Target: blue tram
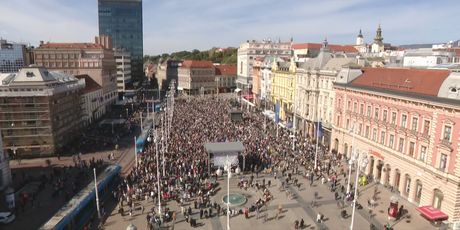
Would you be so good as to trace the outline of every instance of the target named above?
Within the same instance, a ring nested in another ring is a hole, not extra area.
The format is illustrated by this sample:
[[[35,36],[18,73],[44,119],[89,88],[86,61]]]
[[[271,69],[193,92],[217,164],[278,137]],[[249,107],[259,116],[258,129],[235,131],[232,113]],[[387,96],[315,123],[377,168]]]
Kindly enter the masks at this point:
[[[65,205],[49,220],[39,229],[42,230],[58,230],[83,229],[85,225],[89,222],[92,216],[96,214],[97,209],[96,205],[95,196],[94,182],[92,182],[78,193]],[[110,165],[101,173],[97,176],[99,196],[99,200],[103,201],[110,197],[114,188],[118,185],[121,168],[119,165]]]

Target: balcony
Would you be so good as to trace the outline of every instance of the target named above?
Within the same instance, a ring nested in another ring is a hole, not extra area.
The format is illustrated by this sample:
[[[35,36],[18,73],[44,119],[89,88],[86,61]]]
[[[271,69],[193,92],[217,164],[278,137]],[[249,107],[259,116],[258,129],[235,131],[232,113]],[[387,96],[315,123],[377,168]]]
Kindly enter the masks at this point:
[[[430,138],[428,133],[420,133],[420,137],[425,138],[423,139],[429,140]]]
[[[452,146],[452,142],[451,144],[450,140],[446,139],[441,139],[439,143],[440,147],[443,147],[449,149],[451,151],[453,151],[454,150]]]
[[[388,125],[390,128],[397,129],[397,125],[393,123],[391,123]]]

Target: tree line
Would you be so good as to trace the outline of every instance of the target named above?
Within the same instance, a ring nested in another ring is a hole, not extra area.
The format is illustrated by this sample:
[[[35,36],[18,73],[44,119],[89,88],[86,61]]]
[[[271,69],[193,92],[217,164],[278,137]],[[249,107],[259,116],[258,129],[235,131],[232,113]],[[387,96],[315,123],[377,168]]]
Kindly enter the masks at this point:
[[[183,51],[171,53],[170,54],[166,53],[159,55],[152,56],[148,55],[144,55],[144,63],[149,62],[154,63],[158,63],[161,57],[162,61],[169,59],[174,60],[203,60],[210,61],[214,63],[227,64],[237,64],[237,48],[228,47],[222,50],[218,48],[213,48],[209,50],[204,51],[200,51],[196,49],[189,51]]]

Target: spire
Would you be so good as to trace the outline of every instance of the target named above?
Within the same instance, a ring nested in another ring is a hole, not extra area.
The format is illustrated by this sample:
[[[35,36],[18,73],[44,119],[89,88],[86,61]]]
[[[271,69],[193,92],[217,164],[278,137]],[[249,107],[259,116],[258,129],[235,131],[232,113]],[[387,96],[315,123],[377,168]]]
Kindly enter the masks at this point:
[[[323,43],[322,47],[323,49],[328,48],[328,44],[327,37],[325,37],[324,41],[323,39]]]
[[[325,39],[323,41],[322,48],[321,46],[320,53],[324,53],[332,51],[329,49],[327,38],[326,36]]]
[[[359,38],[363,38],[362,31],[360,28],[358,36]]]
[[[380,23],[379,23],[374,40],[377,43],[382,43],[383,39],[382,35],[382,31]]]

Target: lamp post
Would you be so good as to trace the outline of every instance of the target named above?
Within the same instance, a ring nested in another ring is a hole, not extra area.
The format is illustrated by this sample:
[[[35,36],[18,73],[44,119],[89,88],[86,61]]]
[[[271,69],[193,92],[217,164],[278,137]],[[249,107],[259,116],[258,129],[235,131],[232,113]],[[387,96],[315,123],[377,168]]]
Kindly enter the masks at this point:
[[[227,153],[221,158],[220,156],[219,159],[222,159],[215,162],[219,167],[216,171],[216,175],[220,176],[224,173],[223,172],[220,167],[222,166],[225,168],[223,169],[227,171],[227,199],[226,203],[227,207],[227,230],[230,230],[230,194],[229,192],[230,188],[229,183],[232,176],[231,169],[232,164],[234,165],[238,165],[238,158],[233,155],[229,157],[229,153]],[[235,171],[235,173],[239,174],[242,170],[238,167]],[[231,160],[230,157],[234,157]]]
[[[138,165],[137,152],[137,145],[136,141],[137,137],[135,135],[134,140],[134,148],[135,162],[135,167],[139,166]]]
[[[354,155],[355,149],[354,143],[355,141],[355,130],[354,125],[353,125],[350,131],[352,134],[352,142],[351,146],[352,146],[350,153],[349,168],[348,180],[347,187],[347,193],[349,193],[351,188],[351,181],[352,166],[354,160],[356,160],[351,158],[356,158],[355,153]]]
[[[96,168],[93,168],[94,182],[95,189],[96,201],[97,210],[98,218],[101,219],[101,214],[100,210],[99,199],[97,183],[96,172]]]
[[[126,109],[126,117],[128,120],[129,114],[129,112],[127,111],[129,111],[127,107]]]
[[[368,161],[367,157],[365,154],[360,160],[359,158],[359,154],[358,152],[357,166],[355,182],[355,186],[353,203],[352,216],[351,220],[350,229],[353,230],[354,220],[356,207],[357,197],[358,197],[357,192],[359,175],[360,169],[363,168],[367,167]]]
[[[266,115],[267,107],[267,101],[265,96],[264,101],[265,101],[264,112],[264,134],[266,134],[267,120],[267,113]]]
[[[227,230],[230,230],[230,221],[229,223],[230,215],[230,211],[229,206],[230,202],[229,189],[229,183],[231,176],[231,165],[228,159],[228,155],[226,156],[227,158],[227,203]]]
[[[161,208],[161,196],[160,179],[159,162],[159,152],[158,145],[159,139],[158,134],[159,133],[155,132],[155,138],[154,138],[156,154],[157,174],[157,178],[158,194],[158,214],[160,215],[160,219],[162,219]]]
[[[296,104],[297,106],[296,99],[296,93],[294,89],[293,111],[293,122],[292,133],[293,137],[292,144],[292,150],[295,151],[296,134],[296,109],[297,111]]]

